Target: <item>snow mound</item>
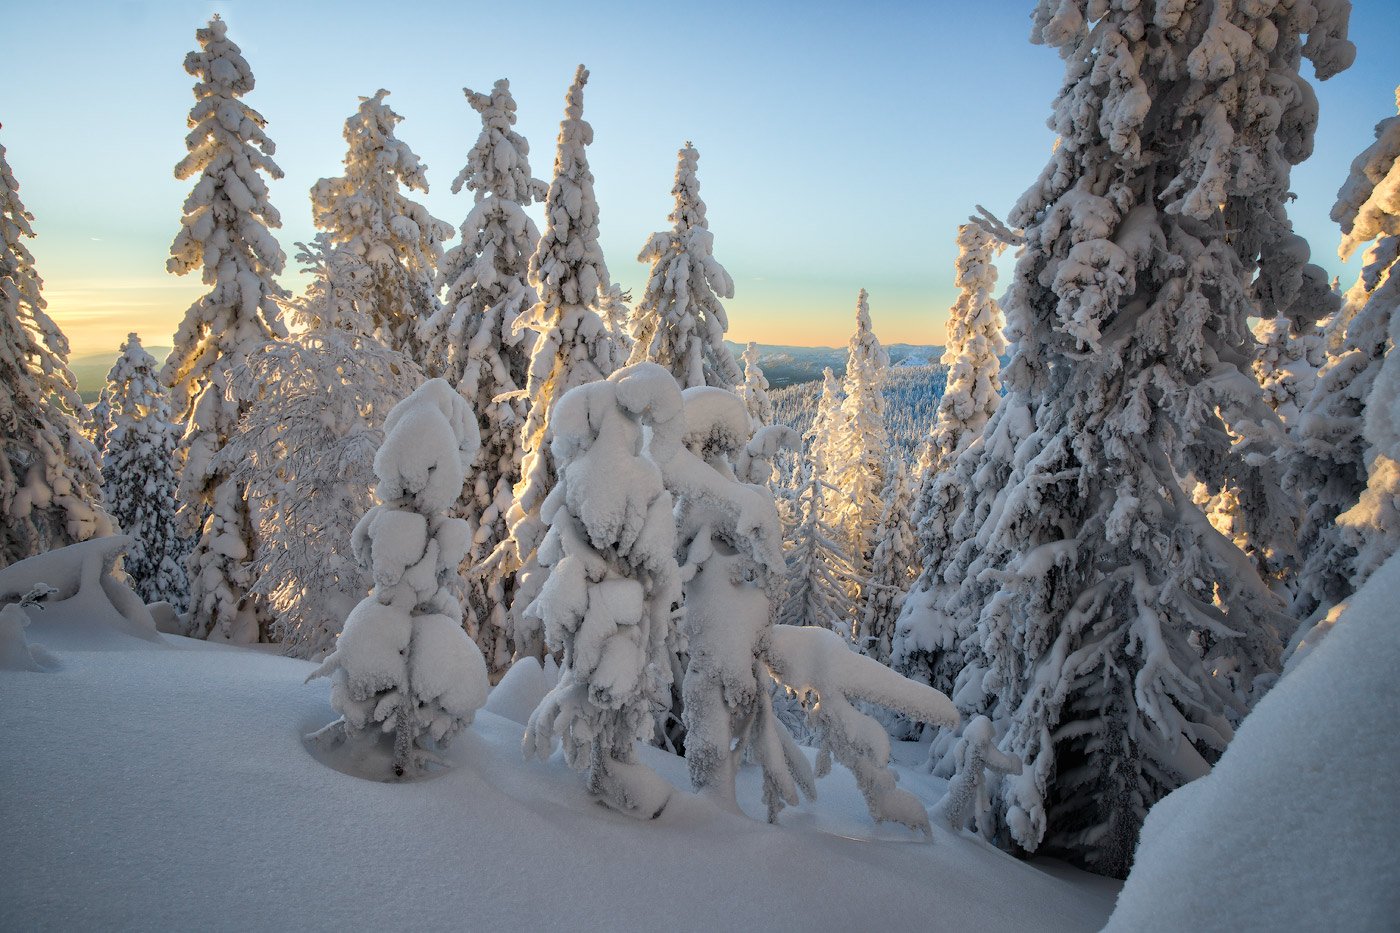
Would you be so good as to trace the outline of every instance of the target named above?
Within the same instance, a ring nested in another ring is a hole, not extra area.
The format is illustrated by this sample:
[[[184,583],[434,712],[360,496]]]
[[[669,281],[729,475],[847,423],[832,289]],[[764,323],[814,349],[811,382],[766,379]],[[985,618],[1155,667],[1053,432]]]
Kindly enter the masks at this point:
[[[1168,795],[1148,813],[1135,861],[1107,929],[1127,931],[1229,929],[1343,929],[1351,931],[1393,929],[1400,910],[1400,856],[1393,842],[1400,833],[1400,737],[1391,720],[1400,706],[1400,627],[1396,626],[1395,606],[1400,603],[1400,555],[1395,555],[1354,596],[1327,638],[1265,697],[1247,719],[1212,773]]]
[[[115,534],[43,553],[0,569],[0,605],[17,602],[38,584],[45,584],[55,590],[44,604],[47,608],[65,604],[64,612],[47,612],[31,619],[35,626],[49,627],[59,624],[60,619],[71,619],[76,628],[101,631],[111,642],[111,636],[129,636],[158,643],[162,638],[147,607],[126,582],[115,574],[115,564],[133,541],[129,536]],[[75,631],[68,634],[81,639],[85,635]]]
[[[559,678],[559,669],[553,658],[547,656],[543,665],[535,658],[521,658],[510,667],[502,679],[490,692],[483,708],[486,711],[523,726],[527,724],[531,714],[549,692],[557,685]]]
[[[19,604],[11,603],[0,610],[0,671],[15,671],[46,672],[58,666],[57,659],[40,646],[28,644],[24,630],[29,623],[29,615]]]

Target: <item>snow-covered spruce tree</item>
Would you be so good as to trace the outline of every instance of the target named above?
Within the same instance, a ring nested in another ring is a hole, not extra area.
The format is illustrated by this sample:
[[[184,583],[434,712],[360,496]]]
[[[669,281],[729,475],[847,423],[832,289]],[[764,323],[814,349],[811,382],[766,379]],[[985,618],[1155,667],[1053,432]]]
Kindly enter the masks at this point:
[[[760,365],[759,352],[757,343],[750,341],[741,357],[743,368],[743,379],[736,392],[743,401],[754,431],[773,423],[774,419],[774,408],[768,392],[769,384]]]
[[[372,505],[373,456],[382,439],[381,427],[390,409],[423,381],[422,371],[402,354],[359,329],[368,325],[356,302],[368,297],[373,279],[369,266],[347,249],[330,247],[325,233],[313,245],[302,244],[297,258],[314,277],[306,292],[287,303],[288,315],[299,332],[289,340],[270,342],[250,354],[236,372],[237,384],[249,387],[252,399],[237,432],[219,454],[254,506],[257,544],[250,558],[251,593],[265,603],[270,616],[266,635],[288,654],[313,660],[333,649],[345,619],[373,582],[354,557],[350,543],[356,522]]]
[[[516,325],[537,331],[526,385],[530,408],[521,433],[522,456],[521,473],[507,517],[510,536],[480,569],[485,572],[515,572],[516,588],[509,611],[508,625],[516,656],[543,656],[545,649],[541,619],[530,611],[547,575],[539,566],[536,552],[547,530],[540,511],[556,479],[549,447],[549,422],[555,402],[572,388],[608,377],[618,366],[617,350],[598,313],[603,286],[610,281],[599,243],[599,212],[585,149],[592,140],[592,128],[583,118],[583,90],[589,74],[581,64],[566,95],[565,117],[561,123],[552,181],[545,200],[546,227],[528,267],[530,280],[540,300]]]
[[[342,716],[313,736],[330,741],[393,734],[393,774],[399,777],[418,771],[459,731],[469,724],[485,700],[489,683],[482,655],[463,629],[462,610],[452,591],[467,544],[467,522],[445,515],[456,501],[479,444],[475,416],[460,395],[445,380],[428,380],[390,411],[384,423],[384,440],[374,457],[377,504],[365,513],[351,539],[356,557],[370,574],[374,587],[350,614],[334,650],[308,678],[332,676],[331,706]]]
[[[771,604],[783,572],[779,522],[771,493],[762,486],[738,482],[732,468],[733,459],[749,438],[748,416],[742,401],[734,393],[711,387],[695,387],[684,391],[684,445],[663,465],[667,484],[674,494],[682,567],[685,613],[682,626],[689,648],[682,685],[688,768],[695,788],[721,805],[737,811],[734,782],[739,762],[747,756],[762,769],[765,805],[770,822],[784,806],[797,803],[799,790],[812,797],[816,776],[773,708],[770,686],[775,681],[804,696],[819,750],[817,774],[824,774],[834,758],[853,771],[874,819],[895,821],[928,832],[927,814],[916,798],[897,788],[889,768],[889,740],[881,726],[851,705],[853,700],[873,701],[914,718],[955,725],[958,716],[945,696],[903,679],[881,665],[850,650],[848,640],[822,628],[774,625]]]
[[[101,484],[96,449],[82,431],[86,413],[67,362],[68,341],[46,312],[41,281],[24,239],[33,237],[32,218],[18,197],[18,185],[0,145],[0,303],[0,453],[0,568],[39,553],[112,532],[111,524],[101,505]]]
[[[602,290],[599,302],[599,314],[606,330],[616,347],[617,360],[621,361],[629,359],[636,342],[630,330],[633,313],[630,290],[624,291],[619,284],[613,283]]]
[[[1298,449],[1286,477],[1291,488],[1304,495],[1307,508],[1298,543],[1304,558],[1292,611],[1302,622],[1300,637],[1353,591],[1354,549],[1336,519],[1356,505],[1368,483],[1368,459],[1378,455],[1362,426],[1372,416],[1366,411],[1389,347],[1388,341],[1397,305],[1397,288],[1393,275],[1400,260],[1400,208],[1394,193],[1400,184],[1400,115],[1383,119],[1376,127],[1376,142],[1358,156],[1332,210],[1332,218],[1342,225],[1344,236],[1338,251],[1345,259],[1367,244],[1361,272],[1331,328],[1341,336],[1340,346],[1327,360],[1293,434]],[[1393,402],[1393,398],[1376,410],[1379,419]],[[1370,460],[1374,471],[1383,461]]]
[[[462,513],[473,530],[467,561],[474,565],[488,557],[509,534],[506,518],[520,474],[522,431],[528,401],[521,394],[527,383],[534,332],[516,328],[516,321],[538,301],[528,277],[530,258],[538,246],[539,232],[523,208],[545,197],[545,184],[530,175],[528,142],[514,130],[517,109],[506,79],[499,79],[488,95],[463,89],[470,106],[481,115],[482,130],[451,190],[456,194],[464,188],[474,192],[474,206],[461,225],[461,242],[449,250],[439,266],[438,282],[446,291],[441,309],[423,327],[427,366],[456,386],[478,414],[483,445],[463,498]],[[514,577],[498,568],[468,580],[468,600],[478,623],[477,639],[493,675],[503,671],[512,658],[505,617],[514,593]]]
[[[1367,483],[1356,505],[1339,517],[1343,538],[1357,553],[1352,565],[1351,587],[1357,591],[1400,546],[1400,353],[1394,349],[1400,345],[1400,235],[1400,116],[1383,121],[1377,128],[1378,141],[1354,163],[1351,177],[1340,193],[1333,216],[1340,219],[1345,236],[1341,247],[1345,256],[1360,243],[1376,241],[1366,255],[1368,262],[1362,276],[1369,286],[1365,305],[1352,324],[1365,315],[1369,322],[1386,321],[1390,338],[1366,399],[1363,426]],[[1400,89],[1396,101],[1400,108]]]
[[[856,312],[857,328],[850,340],[843,384],[842,415],[827,442],[827,459],[823,478],[835,488],[828,498],[830,520],[840,532],[858,578],[864,581],[873,544],[873,533],[881,511],[880,497],[886,482],[889,439],[884,420],[885,403],[883,393],[890,359],[872,330],[866,290],[859,291]],[[859,596],[859,584],[851,592],[853,597]]]
[[[823,369],[823,384],[811,426],[803,436],[807,464],[811,465],[815,473],[825,476],[831,469],[835,456],[834,445],[839,434],[844,433],[843,421],[845,416],[841,386],[830,367]],[[822,492],[823,502],[826,498],[826,493]]]
[[[637,259],[652,264],[646,288],[633,313],[632,333],[635,339],[629,362],[650,360],[668,368],[683,389],[703,385],[732,389],[743,379],[732,353],[723,341],[729,324],[720,299],[733,299],[733,280],[713,256],[713,236],[709,230],[697,175],[698,153],[689,142],[679,151],[674,187],[675,206],[670,216],[672,229],[652,234]]]
[[[549,575],[531,611],[543,620],[547,646],[562,653],[560,680],[530,718],[524,741],[525,753],[547,758],[555,735],[562,737],[564,757],[571,767],[588,772],[588,790],[611,807],[644,819],[657,817],[669,798],[670,786],[636,758],[636,742],[652,738],[655,711],[669,704],[671,619],[681,595],[672,500],[656,461],[670,459],[682,439],[683,419],[680,395],[670,374],[657,364],[642,363],[623,368],[608,379],[573,388],[557,402],[551,420],[551,445],[558,476],[541,512],[549,528],[538,557]]]
[[[946,347],[941,362],[948,368],[947,383],[920,459],[918,488],[912,506],[920,574],[902,607],[897,641],[901,647],[890,658],[898,669],[949,694],[961,663],[955,648],[959,640],[951,617],[932,604],[938,581],[932,578],[950,541],[953,523],[962,505],[965,485],[954,469],[958,457],[979,438],[1000,401],[1000,358],[1006,349],[1003,314],[993,297],[998,274],[993,259],[1006,246],[976,222],[958,227],[955,281],[961,292],[950,310]]]
[[[187,310],[161,374],[171,391],[174,416],[186,426],[179,447],[181,512],[187,529],[200,535],[187,564],[193,635],[247,643],[257,641],[265,620],[255,600],[248,598],[249,575],[244,564],[253,550],[252,523],[242,489],[214,460],[233,433],[250,399],[230,376],[244,356],[267,341],[286,337],[276,301],[286,294],[273,280],[284,268],[285,256],[268,228],[280,226],[280,216],[270,203],[263,174],[279,179],[283,174],[271,157],[276,147],[264,133],[265,119],[239,99],[254,88],[254,78],[237,45],[227,38],[227,25],[216,16],[195,34],[201,48],[186,55],[184,70],[197,78],[186,143],[189,153],[175,168],[176,179],[198,178],[185,204],[180,231],[173,242],[167,271],[181,276],[199,268],[209,291]]]
[[[890,663],[897,619],[916,574],[916,539],[911,519],[913,488],[907,465],[898,457],[890,464],[889,475],[882,497],[882,510],[872,539],[874,543],[867,576],[862,589],[862,601],[853,640],[862,652],[884,664]]]
[[[159,380],[156,361],[144,349],[137,334],[131,332],[121,349],[121,354],[108,375],[103,394],[109,401],[109,425],[102,439],[103,489],[113,520],[132,539],[122,563],[133,588],[145,603],[165,601],[181,613],[187,608],[188,596],[184,563],[190,543],[180,531],[176,515],[177,487],[175,457],[178,429],[171,421],[169,394]]]
[[[318,180],[310,191],[313,218],[318,228],[330,233],[331,245],[346,248],[370,266],[373,278],[370,293],[363,304],[378,339],[433,372],[442,367],[443,361],[429,360],[417,329],[438,311],[436,276],[444,242],[454,234],[452,226],[431,216],[424,206],[404,196],[402,187],[427,193],[426,167],[406,144],[395,136],[395,128],[403,119],[384,102],[389,92],[380,88],[372,97],[362,97],[356,113],[346,120],[343,134],[348,146],[344,162],[346,175]]]
[[[1104,874],[1125,873],[1144,813],[1157,799],[1206,770],[1230,735],[1228,720],[1277,670],[1286,616],[1248,555],[1210,526],[1182,484],[1239,488],[1251,542],[1271,545],[1293,519],[1271,467],[1279,429],[1249,368],[1255,353],[1247,318],[1266,308],[1290,308],[1301,293],[1307,252],[1285,219],[1290,166],[1308,155],[1317,114],[1313,95],[1300,92],[1299,57],[1308,56],[1324,79],[1349,63],[1345,4],[1114,6],[1045,0],[1036,11],[1033,40],[1058,47],[1068,66],[1051,125],[1062,137],[1047,169],[1010,216],[1027,238],[1007,305],[1024,367],[1027,345],[1047,371],[1029,439],[1016,452],[1009,483],[986,509],[963,580],[975,581],[972,604],[1001,750],[1027,762],[1024,774],[1000,783],[997,808],[1009,841],[1029,851],[1044,846],[1070,853]]]
[[[796,520],[787,537],[785,586],[777,616],[777,623],[791,625],[815,625],[833,630],[844,636],[850,636],[849,582],[853,573],[851,559],[838,530],[826,520],[826,498],[836,490],[825,483],[815,466],[809,463],[804,466],[801,486],[794,492]]]

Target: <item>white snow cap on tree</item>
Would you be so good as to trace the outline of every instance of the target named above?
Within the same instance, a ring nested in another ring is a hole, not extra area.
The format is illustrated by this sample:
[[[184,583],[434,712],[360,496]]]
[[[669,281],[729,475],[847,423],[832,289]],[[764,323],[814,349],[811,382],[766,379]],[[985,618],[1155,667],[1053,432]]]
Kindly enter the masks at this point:
[[[688,141],[679,152],[674,186],[675,206],[670,216],[673,229],[652,234],[637,259],[652,264],[646,288],[634,312],[632,330],[635,341],[629,362],[649,360],[669,368],[683,389],[706,384],[732,390],[743,378],[729,348],[723,342],[729,323],[720,299],[733,299],[733,280],[713,256],[713,236],[709,231],[697,173],[699,154]]]
[[[426,167],[406,144],[395,136],[395,128],[403,119],[384,102],[389,92],[381,88],[374,95],[362,98],[356,113],[346,120],[343,136],[348,144],[344,176],[320,179],[311,189],[312,214],[317,227],[329,233],[332,245],[346,248],[370,266],[372,273],[371,291],[364,304],[376,337],[422,364],[425,352],[417,328],[438,311],[435,280],[444,242],[454,234],[452,226],[430,215],[424,206],[406,197],[400,187],[427,193]]]
[[[267,341],[286,337],[277,301],[287,295],[273,280],[284,268],[285,256],[268,228],[280,226],[280,216],[270,203],[264,176],[283,177],[271,157],[276,147],[263,131],[265,119],[239,99],[254,88],[253,76],[237,45],[227,38],[227,25],[216,16],[195,34],[201,48],[186,55],[185,70],[197,78],[186,143],[189,154],[174,169],[178,180],[199,176],[184,206],[181,229],[172,244],[167,270],[181,276],[199,267],[210,290],[187,310],[161,374],[171,390],[175,417],[186,425],[181,444],[180,502],[186,528],[201,534],[188,563],[193,633],[238,642],[257,642],[263,620],[254,601],[247,598],[248,576],[243,564],[252,549],[252,528],[242,491],[213,460],[232,435],[249,401],[231,375],[244,356]]]
[[[1356,505],[1338,519],[1344,538],[1356,551],[1351,584],[1358,589],[1400,546],[1400,355],[1394,348],[1400,344],[1400,209],[1400,117],[1392,117],[1377,126],[1377,142],[1359,157],[1334,209],[1334,217],[1342,212],[1343,250],[1349,251],[1359,244],[1375,239],[1364,275],[1371,281],[1363,314],[1373,321],[1386,320],[1390,339],[1366,400],[1363,434],[1366,445],[1367,484]]]
[[[670,786],[637,759],[635,744],[652,736],[654,709],[668,704],[671,672],[668,648],[672,609],[681,600],[672,501],[656,461],[669,458],[679,445],[684,425],[679,391],[669,373],[657,364],[639,363],[617,371],[609,379],[574,388],[558,401],[551,420],[552,449],[559,476],[541,512],[550,529],[540,549],[540,563],[549,576],[527,614],[542,619],[547,646],[563,655],[559,682],[531,716],[523,743],[527,755],[548,756],[554,735],[561,736],[565,760],[575,769],[588,771],[588,789],[611,807],[641,818],[657,817],[669,797]]]
[[[426,382],[389,412],[384,424],[385,438],[374,458],[378,504],[366,512],[352,534],[355,554],[371,575],[374,587],[349,615],[335,649],[309,678],[332,675],[332,706],[342,716],[316,735],[352,739],[377,732],[394,734],[393,769],[397,777],[417,770],[471,720],[485,701],[489,683],[482,655],[463,629],[461,607],[453,594],[459,567],[467,546],[467,523],[445,515],[456,501],[479,446],[475,417],[464,399],[443,379]]]
[[[481,570],[492,573],[498,564],[505,572],[515,572],[517,587],[510,609],[509,625],[517,656],[543,656],[543,634],[537,621],[525,611],[539,593],[547,573],[539,566],[536,553],[547,529],[540,510],[556,479],[549,449],[549,422],[555,402],[572,388],[606,378],[617,368],[617,349],[597,312],[603,286],[610,281],[599,243],[599,212],[585,150],[592,139],[592,128],[583,118],[583,90],[589,74],[581,64],[566,95],[565,117],[560,126],[553,177],[545,202],[546,226],[529,266],[530,281],[538,293],[538,303],[514,325],[537,331],[526,387],[530,408],[521,433],[522,454],[521,473],[507,517],[510,535]]]
[[[539,232],[524,208],[545,198],[545,184],[530,175],[528,142],[514,130],[517,109],[507,80],[500,79],[488,95],[464,89],[468,103],[481,117],[481,131],[451,189],[455,194],[465,189],[474,192],[474,205],[461,226],[461,240],[440,262],[437,284],[446,290],[442,308],[423,326],[427,369],[446,378],[469,400],[478,416],[483,441],[476,470],[469,476],[460,511],[473,530],[467,561],[474,565],[488,558],[509,534],[506,518],[520,474],[522,451],[521,429],[529,404],[522,394],[528,379],[534,332],[516,327],[518,319],[537,303],[538,297],[528,278],[530,258],[538,246]],[[514,577],[499,566],[468,581],[468,601],[478,622],[477,640],[494,675],[511,662],[506,613],[514,597]]]
[[[1026,232],[1006,310],[1017,352],[1006,374],[1011,392],[984,431],[983,461],[974,476],[955,536],[934,576],[946,593],[937,607],[955,614],[967,675],[1000,734],[999,749],[1026,763],[1023,774],[999,781],[994,797],[998,842],[1032,850],[1046,843],[1077,855],[1098,871],[1122,875],[1148,806],[1209,767],[1232,733],[1229,725],[1277,674],[1286,615],[1260,573],[1270,554],[1287,553],[1295,506],[1280,492],[1276,455],[1282,429],[1247,368],[1254,355],[1249,317],[1291,307],[1305,291],[1306,250],[1292,232],[1285,211],[1291,166],[1310,154],[1317,104],[1298,74],[1301,53],[1313,61],[1321,78],[1346,66],[1354,49],[1344,40],[1347,3],[1188,5],[1174,2],[1111,4],[1044,0],[1034,14],[1033,41],[1057,46],[1067,64],[1051,127],[1062,137],[1042,177],[1027,191],[1007,221]],[[1249,554],[1215,530],[1182,485],[1239,495]],[[1006,475],[1006,482],[988,486],[974,477],[981,467]],[[1007,462],[1003,438],[1022,438]]]
[[[156,360],[145,351],[136,332],[130,334],[121,349],[121,354],[108,375],[104,393],[110,404],[109,425],[101,441],[104,491],[113,518],[124,533],[133,537],[122,564],[135,590],[145,603],[164,601],[183,613],[188,598],[184,564],[190,545],[180,531],[176,517],[177,485],[174,455],[178,430],[171,422],[169,396],[158,377]]]
[[[67,362],[69,345],[63,333],[46,313],[41,281],[24,239],[33,238],[32,217],[23,206],[4,149],[0,146],[0,453],[0,568],[56,547],[111,533],[112,527],[102,508],[96,449],[82,432],[85,410]]]

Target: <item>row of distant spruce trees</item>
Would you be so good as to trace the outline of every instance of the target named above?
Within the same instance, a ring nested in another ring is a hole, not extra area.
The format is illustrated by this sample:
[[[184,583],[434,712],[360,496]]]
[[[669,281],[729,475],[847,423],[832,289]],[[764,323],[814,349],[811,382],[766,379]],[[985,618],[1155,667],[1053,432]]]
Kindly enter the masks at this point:
[[[959,229],[958,288],[946,345],[947,388],[916,466],[890,458],[881,390],[888,364],[861,292],[844,379],[828,371],[815,419],[799,449],[739,479],[772,489],[783,519],[789,576],[776,621],[833,628],[857,649],[951,696],[965,716],[988,716],[999,748],[1026,767],[993,783],[978,829],[1014,851],[1067,853],[1102,873],[1124,874],[1146,810],[1165,793],[1208,771],[1251,706],[1323,634],[1345,600],[1395,548],[1400,477],[1400,357],[1389,356],[1400,302],[1400,118],[1385,119],[1341,188],[1335,208],[1344,258],[1368,246],[1359,280],[1341,296],[1287,220],[1290,168],[1310,155],[1318,105],[1299,68],[1305,58],[1324,80],[1352,63],[1342,0],[1230,5],[1041,0],[1031,41],[1059,49],[1067,70],[1049,122],[1059,139],[1046,168],[1002,223],[987,213]],[[652,271],[636,305],[610,280],[600,249],[580,67],[567,94],[551,185],[533,178],[507,81],[466,96],[483,128],[452,188],[474,193],[459,235],[404,194],[427,189],[424,166],[394,132],[400,119],[377,91],[346,121],[344,175],[317,181],[310,195],[318,236],[297,253],[314,280],[294,297],[275,282],[285,265],[265,179],[281,177],[260,115],[242,102],[254,77],[216,16],[184,63],[197,84],[180,179],[194,179],[167,269],[201,273],[209,291],[189,309],[162,370],[131,335],[93,412],[81,405],[24,238],[34,236],[3,153],[3,298],[0,564],[119,529],[134,536],[125,567],[141,595],[185,610],[190,635],[238,642],[275,641],[301,657],[323,656],[367,584],[347,541],[372,499],[372,462],[386,411],[430,376],[447,379],[476,412],[482,445],[457,507],[472,529],[464,573],[468,627],[495,678],[516,658],[549,651],[520,611],[542,529],[538,509],[553,480],[547,445],[551,407],[567,391],[644,359],[668,368],[682,388],[709,384],[738,393],[756,430],[774,418],[754,346],[737,362],[723,343],[733,282],[714,258],[691,145],[679,150],[671,228],[649,237],[639,257]],[[1008,245],[1018,251],[1014,277],[999,308],[993,259]],[[938,735],[930,761],[947,772],[954,735]],[[544,203],[542,235],[524,209]]]

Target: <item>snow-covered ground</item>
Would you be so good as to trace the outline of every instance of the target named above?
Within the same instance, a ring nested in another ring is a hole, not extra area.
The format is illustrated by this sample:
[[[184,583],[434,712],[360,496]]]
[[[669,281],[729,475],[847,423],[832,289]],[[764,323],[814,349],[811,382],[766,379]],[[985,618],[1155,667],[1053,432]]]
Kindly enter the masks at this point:
[[[152,643],[94,623],[72,601],[36,611],[25,636],[57,658],[57,671],[0,671],[0,847],[7,860],[0,892],[0,929],[283,929],[464,927],[474,929],[1038,930],[1098,929],[1110,914],[1118,884],[1051,862],[1022,863],[969,836],[957,836],[935,824],[932,843],[896,825],[873,825],[851,775],[840,768],[819,782],[817,800],[783,812],[778,826],[725,813],[691,793],[677,793],[659,821],[642,823],[594,804],[557,754],[546,762],[522,760],[518,718],[546,679],[514,677],[449,749],[450,771],[412,784],[382,784],[343,774],[313,757],[301,737],[334,719],[325,682],[302,683],[315,665],[267,653],[166,636]],[[901,784],[930,803],[941,796],[945,782],[901,765]],[[689,785],[683,760],[646,748],[643,760],[682,789]],[[763,814],[756,775],[746,771],[740,782],[740,801],[750,814]],[[896,754],[913,763],[923,747],[902,744]]]

